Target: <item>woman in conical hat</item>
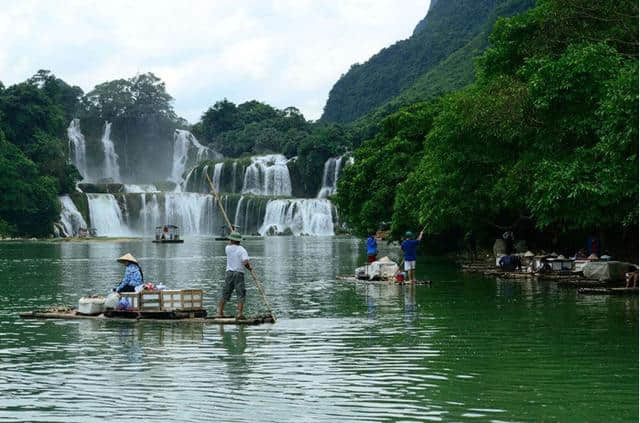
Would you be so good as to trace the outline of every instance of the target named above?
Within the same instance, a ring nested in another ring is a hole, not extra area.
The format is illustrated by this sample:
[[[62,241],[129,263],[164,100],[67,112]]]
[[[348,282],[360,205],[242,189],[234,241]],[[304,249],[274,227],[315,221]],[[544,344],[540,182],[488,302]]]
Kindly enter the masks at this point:
[[[115,290],[117,292],[135,292],[135,287],[144,283],[144,279],[143,274],[138,262],[132,254],[128,253],[117,259],[117,261],[125,265],[125,274],[123,279]]]

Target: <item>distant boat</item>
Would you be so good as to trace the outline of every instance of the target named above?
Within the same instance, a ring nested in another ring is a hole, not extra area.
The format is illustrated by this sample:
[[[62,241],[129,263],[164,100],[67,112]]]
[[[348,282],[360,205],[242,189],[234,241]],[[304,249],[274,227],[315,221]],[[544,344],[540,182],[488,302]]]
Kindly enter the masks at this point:
[[[155,239],[151,242],[156,243],[184,243],[184,240],[180,236],[179,226],[174,225],[165,225],[156,227],[155,234]]]

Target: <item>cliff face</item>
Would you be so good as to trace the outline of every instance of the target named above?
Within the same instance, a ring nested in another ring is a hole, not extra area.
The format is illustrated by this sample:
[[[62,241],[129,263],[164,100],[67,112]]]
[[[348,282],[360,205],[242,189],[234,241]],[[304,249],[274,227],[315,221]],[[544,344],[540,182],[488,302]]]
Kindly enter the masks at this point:
[[[432,2],[425,18],[418,23],[412,36],[380,51],[363,64],[355,64],[336,83],[330,92],[322,117],[323,121],[344,123],[355,120],[411,89],[414,83],[426,74],[456,56],[463,56],[468,60],[461,60],[457,57],[455,63],[463,63],[463,72],[457,72],[456,81],[447,81],[446,86],[439,88],[439,78],[434,78],[433,87],[428,85],[426,92],[440,93],[459,88],[471,82],[473,77],[473,57],[486,47],[487,43],[486,39],[493,23],[498,16],[507,16],[523,11],[533,5],[533,0],[437,0]],[[419,94],[411,96],[419,100],[427,97]]]

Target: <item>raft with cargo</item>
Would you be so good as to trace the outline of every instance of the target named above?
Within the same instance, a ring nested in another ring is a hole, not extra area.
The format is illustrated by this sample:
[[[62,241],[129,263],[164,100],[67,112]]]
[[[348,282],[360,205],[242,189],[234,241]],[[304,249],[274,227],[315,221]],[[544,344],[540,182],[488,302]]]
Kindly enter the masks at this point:
[[[400,268],[397,263],[386,256],[360,267],[356,268],[354,276],[336,276],[336,280],[353,282],[376,283],[389,283],[401,285],[403,284],[412,285],[431,285],[431,280],[417,280],[413,282],[406,279],[405,273],[400,271]]]
[[[208,316],[207,310],[203,306],[204,291],[195,289],[186,289],[182,290],[144,290],[139,292],[123,293],[119,294],[119,305],[123,300],[130,305],[126,308],[116,307],[108,303],[104,297],[86,297],[79,299],[78,308],[62,307],[20,313],[19,316],[24,319],[63,319],[67,320],[84,319],[126,321],[184,321],[219,324],[254,325],[265,323],[275,323],[275,316],[271,313],[245,317],[238,319],[233,316]]]

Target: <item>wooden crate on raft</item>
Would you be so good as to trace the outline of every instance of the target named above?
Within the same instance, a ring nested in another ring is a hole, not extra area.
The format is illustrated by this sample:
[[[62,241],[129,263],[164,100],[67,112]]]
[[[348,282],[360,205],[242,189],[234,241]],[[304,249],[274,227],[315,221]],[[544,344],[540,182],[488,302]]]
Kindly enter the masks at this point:
[[[143,312],[180,311],[196,311],[203,310],[203,298],[204,290],[186,289],[184,290],[144,290],[138,293],[121,293],[121,298],[127,298],[132,306],[131,310]]]
[[[203,298],[204,290],[197,290],[189,289],[187,290],[166,290],[160,291],[162,294],[162,298],[163,310],[170,311],[194,311],[203,309]]]

